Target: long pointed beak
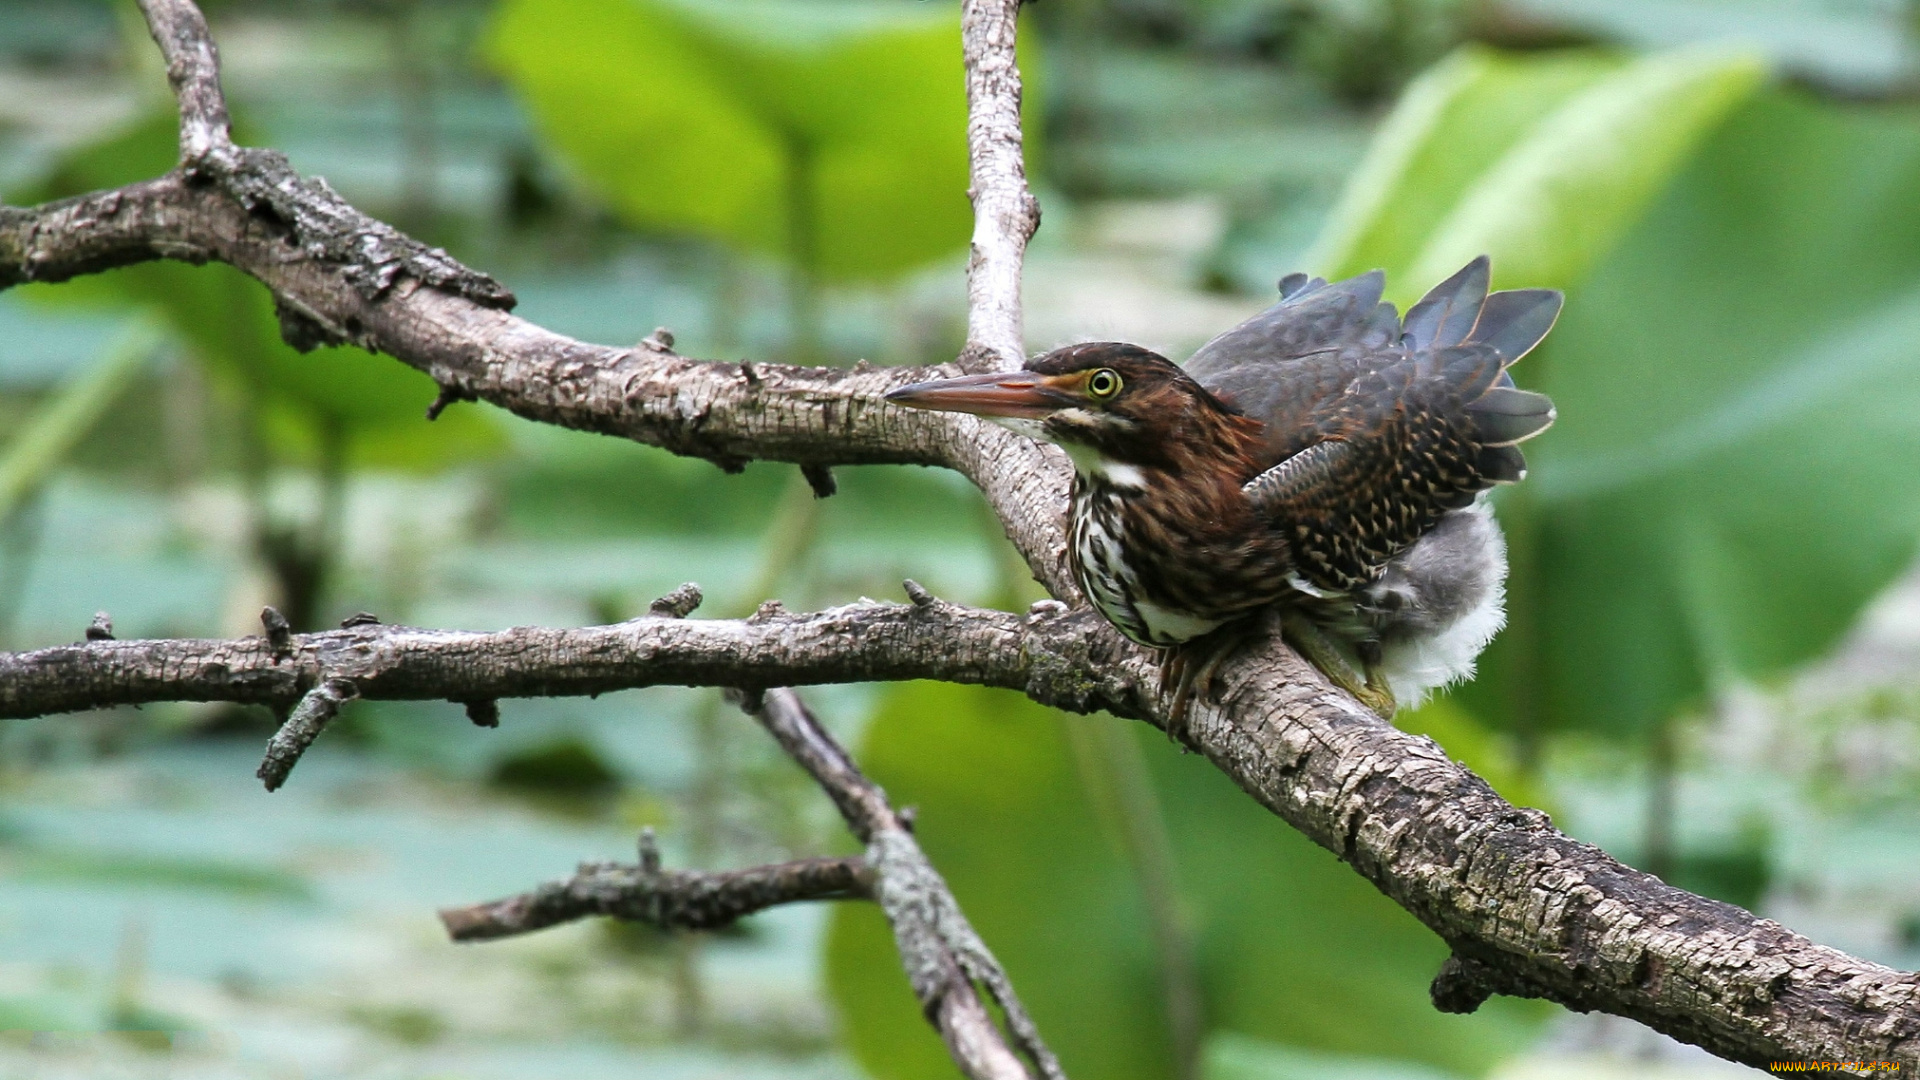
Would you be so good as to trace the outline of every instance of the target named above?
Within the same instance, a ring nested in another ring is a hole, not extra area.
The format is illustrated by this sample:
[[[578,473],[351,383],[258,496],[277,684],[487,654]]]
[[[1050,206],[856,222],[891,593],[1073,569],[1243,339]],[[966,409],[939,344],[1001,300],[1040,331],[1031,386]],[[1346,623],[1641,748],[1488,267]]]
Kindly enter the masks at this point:
[[[976,375],[912,384],[892,390],[885,395],[886,400],[897,404],[929,410],[962,412],[982,416],[1039,419],[1079,402],[1074,396],[1050,386],[1042,376],[1031,372],[1020,371]]]

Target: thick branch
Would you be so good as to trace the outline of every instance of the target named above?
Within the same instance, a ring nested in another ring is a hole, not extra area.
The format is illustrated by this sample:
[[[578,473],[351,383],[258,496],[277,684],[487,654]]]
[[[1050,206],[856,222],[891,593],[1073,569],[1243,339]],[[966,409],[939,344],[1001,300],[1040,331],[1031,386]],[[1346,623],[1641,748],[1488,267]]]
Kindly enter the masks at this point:
[[[908,979],[930,1021],[939,1029],[956,1063],[975,1080],[1028,1080],[1027,1070],[1007,1048],[973,986],[976,981],[985,986],[1005,1016],[1014,1040],[1046,1080],[1065,1080],[1059,1064],[1043,1041],[1000,965],[966,919],[945,882],[919,848],[906,821],[892,808],[883,791],[864,775],[790,688],[745,697],[743,705],[832,798],[851,830],[868,845],[867,862],[875,875],[874,894],[890,922]]]
[[[1435,980],[1435,1003],[1454,1011],[1472,1011],[1489,993],[1548,998],[1580,1011],[1602,1011],[1631,1018],[1734,1061],[1760,1066],[1771,1060],[1914,1060],[1920,1053],[1920,977],[1848,956],[1733,906],[1674,888],[1554,829],[1544,813],[1512,806],[1430,739],[1403,733],[1311,676],[1305,663],[1272,642],[1239,657],[1218,676],[1218,700],[1198,703],[1188,721],[1196,747],[1259,801],[1337,855],[1451,944],[1457,957]]]
[[[500,284],[358,212],[320,182],[299,177],[278,153],[242,148],[206,159],[190,180],[184,173],[27,209],[0,207],[0,288],[32,281],[52,282],[154,259],[229,263],[261,281],[274,293],[289,340],[302,347],[339,340],[389,354],[435,378],[450,400],[485,400],[530,419],[627,438],[735,469],[753,458],[817,466],[892,463],[948,466],[979,485],[1042,581],[1057,595],[1074,597],[1059,519],[1068,467],[1062,455],[974,418],[899,408],[880,400],[886,390],[913,381],[958,373],[952,364],[933,368],[815,368],[697,361],[646,345],[624,348],[585,343],[554,333],[509,314],[513,298]]]
[[[468,907],[444,909],[438,914],[453,940],[486,940],[523,934],[590,916],[608,916],[647,923],[661,929],[713,930],[775,905],[806,901],[871,898],[865,861],[857,857],[806,859],[733,871],[705,872],[664,870],[642,864],[588,863],[569,879],[547,883],[529,893]]]

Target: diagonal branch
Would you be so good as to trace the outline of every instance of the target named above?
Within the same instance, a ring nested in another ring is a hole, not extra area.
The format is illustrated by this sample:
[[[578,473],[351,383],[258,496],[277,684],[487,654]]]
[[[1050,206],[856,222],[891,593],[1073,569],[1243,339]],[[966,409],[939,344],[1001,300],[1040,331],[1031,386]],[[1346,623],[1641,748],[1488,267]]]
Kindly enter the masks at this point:
[[[138,0],[151,34],[166,63],[168,81],[179,104],[181,160],[192,165],[215,153],[232,149],[229,115],[221,87],[217,49],[201,13],[194,4],[170,0]]]
[[[930,1021],[938,1028],[956,1063],[974,1080],[1029,1080],[1025,1067],[1013,1056],[983,1005],[974,984],[984,984],[1005,1017],[1015,1043],[1039,1071],[1042,1080],[1066,1080],[1056,1058],[1045,1045],[1002,968],[964,916],[950,890],[918,846],[907,822],[892,808],[883,791],[864,775],[791,689],[742,696],[742,705],[830,795],[853,833],[868,845],[866,859],[875,877],[873,892],[889,921],[910,983]]]

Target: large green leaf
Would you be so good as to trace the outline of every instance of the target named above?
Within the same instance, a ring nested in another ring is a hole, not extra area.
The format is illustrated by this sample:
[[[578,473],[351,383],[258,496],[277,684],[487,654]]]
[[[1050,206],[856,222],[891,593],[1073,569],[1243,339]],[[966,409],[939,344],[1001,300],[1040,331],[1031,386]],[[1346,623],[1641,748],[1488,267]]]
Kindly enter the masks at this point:
[[[1417,81],[1390,117],[1339,204],[1310,261],[1334,277],[1386,266],[1393,298],[1406,301],[1477,254],[1491,254],[1500,281],[1562,287],[1576,280],[1638,217],[1702,137],[1757,86],[1764,71],[1759,61],[1743,55],[1691,50],[1626,61],[1591,52],[1523,58],[1468,48]]]
[[[883,278],[963,247],[972,225],[967,198],[966,113],[957,13],[953,8],[848,0],[819,3],[759,0],[505,0],[491,31],[488,54],[525,97],[543,134],[585,181],[635,224],[709,235],[745,250],[798,259],[824,279]]]
[[[1624,733],[1645,730],[1729,677],[1763,678],[1830,648],[1865,603],[1911,561],[1920,528],[1920,221],[1920,113],[1819,103],[1782,91],[1766,93],[1730,119],[1616,251],[1571,292],[1563,322],[1522,376],[1555,397],[1561,421],[1529,449],[1534,474],[1501,509],[1515,528],[1515,628],[1496,643],[1468,699],[1483,715]]]
[[[141,308],[154,311],[214,374],[263,404],[270,422],[264,426],[282,456],[297,460],[312,457],[321,425],[338,424],[348,433],[351,459],[358,464],[419,470],[433,469],[498,450],[505,442],[495,423],[478,409],[454,409],[430,426],[422,415],[438,391],[429,376],[355,348],[322,348],[303,355],[282,341],[271,297],[262,285],[222,263],[198,267],[156,261],[31,291],[49,303]],[[17,201],[39,201],[118,185],[164,173],[175,163],[177,121],[171,109],[153,114],[120,133],[72,152],[31,190],[10,194]]]
[[[918,806],[917,835],[1001,960],[1070,1075],[1122,1079],[1172,1076],[1171,1043],[1153,933],[1139,878],[1089,789],[1089,759],[1076,752],[1073,725],[1120,725],[1110,717],[1063,717],[1009,694],[968,687],[916,684],[891,690],[859,756],[898,803]],[[1437,1013],[1426,988],[1447,950],[1441,942],[1348,869],[1256,804],[1203,759],[1183,755],[1150,729],[1130,724],[1121,737],[1139,739],[1173,845],[1175,883],[1192,921],[1205,1025],[1304,1048],[1414,1061],[1472,1074],[1520,1044],[1541,1012],[1522,1003],[1496,1000],[1472,1018]],[[884,920],[868,905],[845,905],[834,912],[827,953],[828,980],[853,1053],[877,1078],[948,1077],[955,1073],[908,991]]]

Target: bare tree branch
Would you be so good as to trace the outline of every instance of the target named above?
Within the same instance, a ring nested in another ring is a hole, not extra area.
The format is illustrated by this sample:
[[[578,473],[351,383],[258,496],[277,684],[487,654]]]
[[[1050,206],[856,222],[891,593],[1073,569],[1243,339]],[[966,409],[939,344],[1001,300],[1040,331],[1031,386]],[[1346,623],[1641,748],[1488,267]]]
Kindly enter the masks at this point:
[[[0,208],[0,288],[158,258],[229,261],[273,289],[291,341],[347,341],[388,352],[439,380],[451,400],[480,397],[532,418],[634,439],[732,466],[753,457],[812,465],[883,462],[952,466],[981,488],[1039,579],[1062,600],[1078,601],[1063,556],[1066,467],[1061,455],[969,418],[894,410],[877,399],[891,385],[954,370],[848,370],[700,363],[655,347],[616,349],[571,341],[506,314],[512,297],[496,283],[364,216],[266,150],[219,153],[211,47],[187,0],[144,2],[184,97],[192,171],[30,209]],[[1259,801],[1338,855],[1451,944],[1455,957],[1435,981],[1437,1004],[1470,1009],[1491,993],[1531,995],[1630,1017],[1735,1061],[1913,1059],[1920,1053],[1920,979],[1816,945],[1768,920],[1670,887],[1552,829],[1544,815],[1510,806],[1428,740],[1405,735],[1359,708],[1269,636],[1221,668],[1217,700],[1197,702],[1189,721],[1192,744]],[[834,647],[808,653],[776,639],[831,625],[835,612],[738,624],[684,623],[681,637],[623,627],[481,635],[396,629],[298,637],[278,661],[257,639],[230,643],[102,642],[0,658],[0,717],[169,698],[243,700],[291,706],[326,677],[349,677],[362,695],[492,698],[671,682],[759,685],[925,675],[1016,687],[1044,702],[1158,720],[1149,659],[1084,612],[1027,623],[972,614],[934,633],[939,615],[862,614]],[[1006,157],[1011,83],[985,69],[1010,54],[1012,14],[1007,0],[968,3],[970,89],[988,139],[975,145]],[[979,308],[969,339],[1008,361],[1018,349],[1017,296],[1002,273],[1015,246],[991,247],[973,286],[996,300]],[[881,642],[914,638],[914,617],[931,638],[947,633],[960,662]],[[1013,175],[976,160],[975,195],[1013,191],[992,178]],[[985,235],[1025,238],[1017,217]],[[955,1049],[990,1064],[993,1044]]]
[[[974,1080],[1028,1080],[1027,1070],[1009,1050],[982,1004],[973,983],[985,985],[1007,1019],[1013,1039],[1046,1080],[1065,1080],[1057,1060],[1045,1045],[1002,968],[967,921],[947,885],[917,845],[906,822],[894,811],[880,788],[864,775],[789,688],[743,697],[742,705],[830,795],[853,833],[868,845],[866,860],[875,875],[874,894],[890,922],[907,976],[928,1018],[939,1029],[955,1061]]]
[[[52,282],[154,259],[229,263],[258,279],[274,293],[288,340],[302,347],[341,341],[389,354],[435,378],[446,400],[485,400],[530,419],[632,439],[736,470],[753,458],[817,466],[860,464],[942,465],[958,470],[978,484],[1043,583],[1058,596],[1075,597],[1059,522],[1069,468],[1061,454],[974,418],[903,409],[880,400],[885,391],[914,380],[957,374],[960,368],[818,368],[697,361],[649,346],[622,348],[584,343],[511,316],[512,295],[498,283],[354,210],[322,183],[298,176],[277,153],[242,148],[206,159],[191,178],[183,173],[26,209],[0,207],[0,288],[27,282]]]
[[[665,870],[644,864],[586,863],[569,879],[547,883],[532,892],[482,904],[440,910],[439,916],[454,941],[480,941],[525,934],[589,916],[607,916],[646,923],[661,929],[712,930],[773,906],[810,900],[871,899],[870,876],[863,858],[810,858],[738,870],[711,872]]]
[[[201,13],[194,4],[164,0],[138,0],[148,27],[166,62],[168,81],[179,104],[180,124],[179,148],[182,161],[195,164],[214,152],[232,149],[228,111],[221,88],[217,50]]]
[[[282,723],[270,741],[257,775],[269,792],[282,786],[296,763],[324,727],[336,717],[343,706],[358,696],[357,686],[349,678],[330,677],[304,694],[299,703]]]
[[[1040,209],[1029,189],[1025,174],[1021,117],[1022,81],[1016,58],[1017,26],[1021,0],[962,0],[962,36],[969,105],[970,193],[975,219],[969,267],[968,351],[962,363],[976,370],[1011,370],[1019,367],[1025,358],[1021,287],[1024,249],[1039,225]]]
[[[1436,1006],[1469,1013],[1493,993],[1546,998],[1578,1011],[1601,1011],[1630,1018],[1731,1060],[1760,1067],[1773,1060],[1915,1060],[1920,1053],[1920,978],[1828,948],[1737,907],[1676,889],[1556,830],[1543,812],[1514,807],[1429,738],[1406,734],[1309,676],[1309,665],[1271,638],[1221,669],[1215,700],[1198,702],[1189,719],[1193,744],[1249,794],[1347,863],[1447,941],[1455,953],[1432,987]]]
[[[101,640],[0,655],[0,719],[159,701],[228,701],[290,708],[329,680],[344,680],[367,700],[492,700],[509,697],[589,695],[655,685],[765,686],[929,678],[1014,688],[1065,708],[1147,716],[1147,693],[1134,680],[1152,678],[1146,658],[1086,612],[1067,613],[1046,604],[1026,616],[949,604],[905,605],[864,601],[807,615],[769,609],[746,620],[694,620],[648,615],[619,624],[575,629],[519,628],[496,632],[466,632],[371,624],[289,637],[280,649],[264,636],[229,640]]]

